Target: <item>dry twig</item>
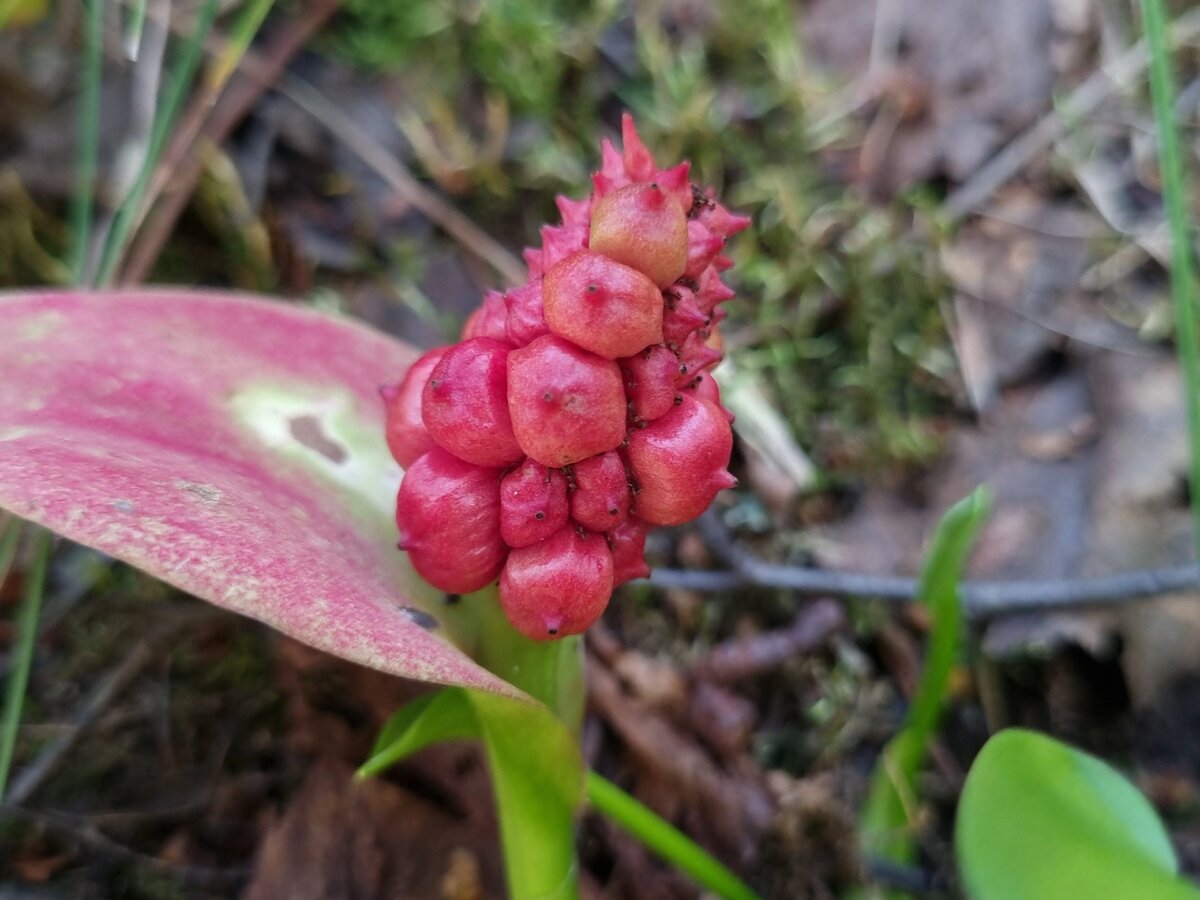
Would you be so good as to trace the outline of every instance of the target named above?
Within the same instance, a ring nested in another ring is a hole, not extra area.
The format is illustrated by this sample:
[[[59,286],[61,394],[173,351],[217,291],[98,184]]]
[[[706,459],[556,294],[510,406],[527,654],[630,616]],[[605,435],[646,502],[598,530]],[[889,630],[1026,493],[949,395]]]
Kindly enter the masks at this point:
[[[719,591],[751,586],[785,590],[804,595],[834,597],[866,597],[895,602],[911,602],[917,598],[918,582],[912,578],[823,570],[766,562],[752,555],[709,513],[699,521],[708,543],[730,568],[719,571],[654,570],[649,581],[659,586],[704,591]],[[964,581],[959,589],[968,617],[977,621],[1023,612],[1106,606],[1200,588],[1200,563],[1155,570],[1138,570],[1100,577],[1041,581]]]

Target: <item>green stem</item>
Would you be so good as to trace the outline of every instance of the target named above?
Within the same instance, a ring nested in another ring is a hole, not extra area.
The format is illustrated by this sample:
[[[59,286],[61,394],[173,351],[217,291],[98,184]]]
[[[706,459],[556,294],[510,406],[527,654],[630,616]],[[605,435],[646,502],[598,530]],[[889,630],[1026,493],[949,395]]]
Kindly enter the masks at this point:
[[[1141,5],[1145,35],[1149,56],[1149,78],[1159,144],[1160,165],[1164,204],[1172,238],[1172,251],[1170,275],[1176,330],[1176,342],[1185,384],[1185,396],[1191,449],[1189,473],[1195,547],[1200,558],[1200,505],[1195,494],[1200,490],[1200,357],[1198,353],[1195,301],[1195,280],[1186,205],[1187,185],[1179,150],[1178,134],[1174,117],[1175,94],[1161,0],[1142,0]]]
[[[35,548],[33,564],[27,576],[23,601],[17,617],[17,635],[7,687],[2,723],[0,723],[0,799],[3,798],[13,757],[32,660],[51,546],[51,537],[48,531],[39,530]],[[14,522],[9,527],[11,533],[6,533],[0,553],[11,562],[10,541],[15,546],[16,527],[20,523]]]
[[[586,794],[593,807],[611,819],[664,859],[691,876],[705,888],[728,900],[757,900],[757,895],[733,873],[685,835],[644,805],[612,783],[594,772],[588,771],[586,778]]]
[[[85,22],[84,55],[81,71],[81,89],[77,140],[75,185],[71,209],[71,227],[72,243],[70,261],[72,283],[78,286],[83,284],[90,240],[94,200],[94,189],[97,170],[103,31],[104,0],[89,0]]]
[[[172,71],[160,110],[156,113],[147,149],[134,181],[116,214],[105,245],[97,276],[93,282],[98,286],[105,286],[112,281],[135,223],[140,213],[140,208],[154,170],[157,165],[201,58],[204,42],[213,24],[218,6],[217,0],[206,0],[191,34],[188,38]]]

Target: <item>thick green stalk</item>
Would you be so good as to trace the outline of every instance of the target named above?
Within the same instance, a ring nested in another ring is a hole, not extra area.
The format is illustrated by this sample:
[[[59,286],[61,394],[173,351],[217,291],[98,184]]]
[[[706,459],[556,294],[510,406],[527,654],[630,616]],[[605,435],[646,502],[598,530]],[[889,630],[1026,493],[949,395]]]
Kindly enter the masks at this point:
[[[1175,93],[1161,0],[1141,0],[1143,24],[1149,57],[1150,88],[1158,137],[1163,200],[1172,238],[1172,251],[1170,275],[1176,330],[1176,342],[1185,384],[1185,399],[1191,447],[1189,477],[1195,546],[1200,559],[1200,503],[1195,495],[1200,489],[1200,354],[1197,347],[1195,277],[1187,210],[1188,187],[1179,149],[1178,132],[1174,118]]]
[[[3,798],[13,757],[32,660],[51,546],[51,534],[40,529],[36,540],[33,564],[28,572],[24,595],[17,619],[17,634],[7,686],[3,718],[0,722],[0,799]],[[11,544],[15,547],[15,536],[20,522],[14,521],[6,532],[0,554],[11,562]]]
[[[592,806],[622,827],[650,849],[696,880],[701,886],[727,900],[757,900],[757,895],[733,873],[685,835],[634,798],[598,774],[589,770],[586,780],[586,794]]]

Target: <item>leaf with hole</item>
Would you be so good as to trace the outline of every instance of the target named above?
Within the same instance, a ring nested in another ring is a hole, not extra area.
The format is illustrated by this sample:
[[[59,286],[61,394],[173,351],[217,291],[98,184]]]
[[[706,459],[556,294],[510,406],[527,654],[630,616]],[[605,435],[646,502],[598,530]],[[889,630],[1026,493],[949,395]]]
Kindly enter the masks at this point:
[[[417,577],[395,546],[394,498],[401,474],[385,446],[379,385],[398,380],[416,355],[410,347],[360,325],[288,304],[226,294],[162,290],[95,294],[47,293],[0,296],[0,507],[132,564],[188,592],[264,622],[303,642],[346,659],[413,679],[517,695],[521,691],[471,661],[480,641],[480,612],[495,601],[493,592],[451,603]]]

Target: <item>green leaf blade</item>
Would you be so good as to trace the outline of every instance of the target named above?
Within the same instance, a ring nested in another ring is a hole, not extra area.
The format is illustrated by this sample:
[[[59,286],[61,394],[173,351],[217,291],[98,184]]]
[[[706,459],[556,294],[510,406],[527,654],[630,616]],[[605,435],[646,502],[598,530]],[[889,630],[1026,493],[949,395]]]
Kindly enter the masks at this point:
[[[990,497],[982,487],[951,508],[937,526],[921,576],[918,596],[930,611],[932,622],[925,665],[904,727],[885,747],[876,766],[861,817],[861,837],[864,853],[900,862],[910,861],[914,844],[913,828],[917,805],[915,779],[926,757],[929,743],[941,717],[950,675],[960,649],[962,637],[962,609],[957,587],[974,539],[986,516]]]
[[[1066,897],[1086,897],[1092,900],[1199,900],[1200,890],[1177,876],[1178,864],[1166,830],[1149,802],[1122,776],[1099,759],[1047,737],[1020,729],[1012,729],[995,734],[976,758],[963,791],[956,824],[955,844],[968,895],[975,900],[1055,900]]]

